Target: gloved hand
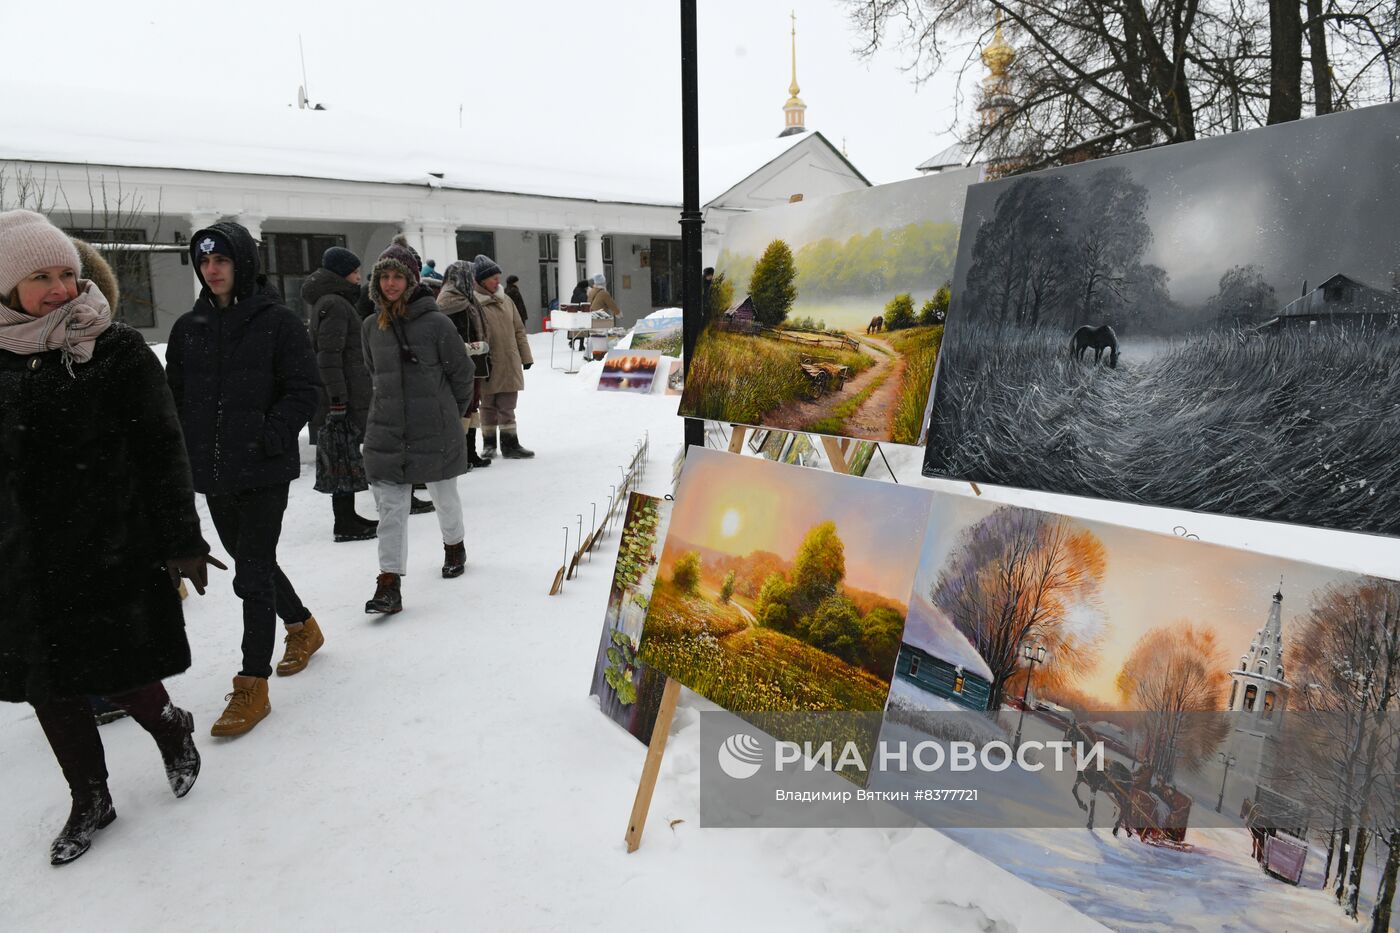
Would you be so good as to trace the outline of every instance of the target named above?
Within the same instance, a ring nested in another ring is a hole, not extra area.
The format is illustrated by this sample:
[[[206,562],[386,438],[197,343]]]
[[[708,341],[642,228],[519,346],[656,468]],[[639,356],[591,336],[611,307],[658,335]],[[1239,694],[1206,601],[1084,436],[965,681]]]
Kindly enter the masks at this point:
[[[182,577],[190,579],[199,595],[203,595],[207,584],[207,564],[222,570],[229,569],[222,562],[208,554],[185,557],[166,558],[165,564],[173,585],[178,589]]]
[[[347,407],[344,403],[332,403],[329,407],[327,420],[342,420],[346,417]]]
[[[533,364],[532,362],[527,362],[523,364],[523,369],[529,370]]]

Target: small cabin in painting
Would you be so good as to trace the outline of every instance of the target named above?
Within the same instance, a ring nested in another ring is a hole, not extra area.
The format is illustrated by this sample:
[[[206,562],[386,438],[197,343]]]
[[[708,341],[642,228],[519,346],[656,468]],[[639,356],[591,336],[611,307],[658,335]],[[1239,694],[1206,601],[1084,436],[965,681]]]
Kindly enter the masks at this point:
[[[1375,288],[1342,274],[1335,274],[1309,292],[1304,284],[1304,293],[1282,309],[1278,317],[1270,324],[1279,329],[1309,328],[1324,325],[1370,330],[1400,326],[1400,297],[1392,292]]]
[[[756,310],[751,296],[747,296],[742,300],[724,313],[719,323],[720,329],[735,332],[752,334],[758,332],[760,328],[756,316]]]
[[[896,662],[895,678],[933,696],[969,710],[984,711],[989,707],[993,676],[989,667],[970,642],[937,607],[921,596],[917,596],[910,604],[903,641]]]

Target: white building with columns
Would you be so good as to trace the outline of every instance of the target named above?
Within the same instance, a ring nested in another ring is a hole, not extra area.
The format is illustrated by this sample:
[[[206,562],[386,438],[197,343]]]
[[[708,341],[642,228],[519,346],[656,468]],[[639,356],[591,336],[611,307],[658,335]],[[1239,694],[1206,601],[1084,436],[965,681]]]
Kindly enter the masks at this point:
[[[602,272],[629,325],[655,308],[680,304],[680,152],[664,145],[653,152],[614,153],[580,143],[531,142],[506,131],[485,136],[469,128],[409,125],[390,135],[374,122],[327,111],[284,109],[226,112],[220,127],[197,126],[192,109],[159,101],[118,108],[93,108],[77,117],[13,95],[0,103],[0,209],[23,206],[40,209],[66,228],[92,238],[151,244],[187,242],[192,232],[218,219],[237,220],[261,242],[264,270],[292,308],[301,311],[300,286],[328,246],[345,245],[369,265],[398,231],[441,271],[453,260],[488,253],[518,282],[530,310],[530,330],[538,330],[549,303],[570,294],[577,281]],[[701,189],[705,212],[704,248],[707,264],[717,255],[727,218],[741,212],[868,186],[869,182],[818,132],[702,149]],[[159,342],[193,301],[197,282],[182,250],[153,251],[124,265],[122,317]]]

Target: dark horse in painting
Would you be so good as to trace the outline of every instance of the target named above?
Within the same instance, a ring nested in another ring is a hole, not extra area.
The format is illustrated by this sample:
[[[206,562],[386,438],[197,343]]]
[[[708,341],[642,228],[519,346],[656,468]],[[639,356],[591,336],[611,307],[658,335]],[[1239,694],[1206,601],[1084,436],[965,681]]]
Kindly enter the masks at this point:
[[[883,330],[885,322],[883,316],[881,315],[872,318],[867,328],[867,334],[879,333]]]
[[[1092,765],[1092,759],[1080,761],[1078,756],[1082,753],[1087,757],[1089,751],[1099,740],[1098,736],[1088,727],[1073,721],[1065,732],[1064,740],[1075,746],[1076,760],[1078,764],[1076,779],[1071,791],[1077,805],[1088,814],[1087,828],[1093,830],[1097,794],[1101,791],[1106,792],[1114,801],[1117,811],[1112,832],[1115,837],[1124,823],[1124,817],[1129,808],[1128,795],[1132,780],[1132,774],[1126,766],[1116,761],[1106,761],[1102,768]],[[1088,785],[1091,800],[1086,804],[1080,797],[1078,791],[1081,784]]]
[[[1094,363],[1098,364],[1102,358],[1104,350],[1108,350],[1110,355],[1108,364],[1110,368],[1115,368],[1118,361],[1119,349],[1117,338],[1112,328],[1108,324],[1097,327],[1085,325],[1076,330],[1070,342],[1069,349],[1070,355],[1081,361],[1086,350],[1091,349],[1095,351]]]

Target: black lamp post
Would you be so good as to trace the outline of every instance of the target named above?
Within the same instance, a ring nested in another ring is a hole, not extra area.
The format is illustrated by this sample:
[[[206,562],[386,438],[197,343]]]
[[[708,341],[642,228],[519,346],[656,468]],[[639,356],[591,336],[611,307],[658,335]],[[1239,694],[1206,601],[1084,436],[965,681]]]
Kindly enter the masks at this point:
[[[1019,751],[1022,735],[1022,729],[1028,698],[1028,692],[1033,673],[1034,666],[1038,663],[1043,663],[1046,655],[1046,649],[1043,645],[1033,646],[1026,644],[1023,648],[1022,654],[1028,666],[1017,729],[1013,742],[1013,748]]]
[[[1217,753],[1217,757],[1225,766],[1222,782],[1216,808],[1216,813],[1222,813],[1223,799],[1229,770],[1233,765],[1237,764],[1237,758],[1233,755],[1228,755],[1223,751]]]
[[[680,218],[682,241],[683,371],[688,379],[696,342],[703,325],[704,309],[702,305],[702,234],[703,220],[699,191],[700,158],[698,119],[698,77],[697,0],[680,0],[681,34],[683,187],[683,207]],[[698,419],[685,419],[684,434],[685,446],[704,446],[704,423]]]

